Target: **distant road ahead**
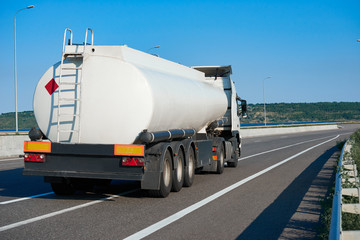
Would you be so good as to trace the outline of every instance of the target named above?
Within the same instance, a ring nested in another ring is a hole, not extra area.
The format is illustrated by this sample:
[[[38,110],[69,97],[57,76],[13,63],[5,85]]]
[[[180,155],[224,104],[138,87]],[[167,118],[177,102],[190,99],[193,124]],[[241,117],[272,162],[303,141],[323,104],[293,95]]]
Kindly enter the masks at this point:
[[[190,188],[184,188],[178,193],[171,193],[167,199],[151,198],[141,191],[137,183],[131,182],[114,181],[108,189],[97,188],[95,193],[78,192],[74,196],[60,197],[53,194],[49,185],[43,182],[41,177],[22,176],[22,159],[1,159],[0,165],[0,239],[121,239],[125,238],[136,239],[143,237],[151,239],[291,239],[295,237],[303,239],[312,239],[315,235],[319,219],[320,203],[328,189],[337,155],[336,142],[347,138],[359,125],[344,125],[342,129],[317,132],[249,138],[243,140],[243,152],[237,168],[226,168],[222,175],[212,174],[196,174],[194,185]]]

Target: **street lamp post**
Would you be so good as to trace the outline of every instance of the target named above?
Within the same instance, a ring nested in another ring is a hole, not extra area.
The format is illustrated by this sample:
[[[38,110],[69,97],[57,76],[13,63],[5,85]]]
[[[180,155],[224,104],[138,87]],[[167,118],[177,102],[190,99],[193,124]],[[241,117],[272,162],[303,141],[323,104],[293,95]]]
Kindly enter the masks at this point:
[[[147,50],[147,52],[148,52],[153,49],[160,48],[160,45],[159,45],[152,47]]]
[[[272,78],[272,76],[269,76],[263,79],[263,92],[264,108],[264,122],[265,128],[267,123],[266,114],[266,110],[265,95],[265,90],[264,83],[266,79]]]
[[[35,5],[31,5],[25,8],[20,9],[15,13],[14,18],[14,74],[15,92],[15,121],[16,133],[18,133],[18,114],[17,97],[17,74],[16,57],[16,16],[20,11],[33,8],[34,6]]]
[[[150,54],[149,52],[151,51],[149,50],[156,49],[160,48],[160,45],[158,45],[153,47],[152,47],[147,50],[148,53]],[[156,54],[152,54],[154,56],[158,57],[160,56]]]

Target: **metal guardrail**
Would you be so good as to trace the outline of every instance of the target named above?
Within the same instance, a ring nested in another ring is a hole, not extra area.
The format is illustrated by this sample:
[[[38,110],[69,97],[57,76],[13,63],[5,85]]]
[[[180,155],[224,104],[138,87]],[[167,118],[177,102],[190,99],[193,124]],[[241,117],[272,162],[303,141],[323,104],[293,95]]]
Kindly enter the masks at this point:
[[[341,152],[340,159],[338,163],[338,166],[336,176],[335,190],[333,198],[332,211],[331,222],[330,227],[329,240],[340,240],[341,230],[341,200],[342,197],[341,192],[342,188],[341,171],[343,158],[345,150],[345,147],[348,142],[348,140],[344,145],[342,150]]]
[[[342,212],[347,212],[351,213],[360,214],[360,189],[358,185],[357,188],[342,188],[342,183],[343,181],[342,174],[352,172],[350,179],[350,182],[359,183],[358,174],[354,162],[350,163],[344,161],[344,156],[346,147],[349,143],[349,139],[344,145],[341,153],[336,175],[335,191],[334,194],[332,208],[332,214],[330,227],[329,238],[331,240],[338,240],[342,239],[346,240],[355,239],[360,239],[360,230],[356,231],[342,231]],[[357,196],[359,199],[359,204],[342,204],[342,195]],[[351,166],[351,168],[348,167]]]

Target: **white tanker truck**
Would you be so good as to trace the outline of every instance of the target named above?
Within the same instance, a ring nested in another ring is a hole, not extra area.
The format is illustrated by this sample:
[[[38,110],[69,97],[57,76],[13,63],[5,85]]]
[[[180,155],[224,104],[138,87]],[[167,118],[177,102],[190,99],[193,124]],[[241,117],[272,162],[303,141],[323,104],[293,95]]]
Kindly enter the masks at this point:
[[[50,67],[41,78],[36,87],[33,103],[34,112],[39,128],[29,131],[30,141],[24,142],[25,175],[44,176],[45,182],[50,182],[54,193],[61,195],[74,193],[76,189],[86,186],[118,180],[133,180],[141,182],[141,187],[156,196],[165,197],[172,191],[179,192],[183,186],[190,187],[194,181],[195,171],[211,171],[221,174],[225,165],[236,168],[241,151],[240,121],[239,117],[246,114],[246,102],[237,96],[234,84],[230,78],[231,66],[214,66],[188,67],[125,46],[102,46],[93,44],[93,31],[87,28],[84,45],[72,44],[72,30],[65,29],[61,61]],[[91,33],[91,43],[87,43],[89,33]]]

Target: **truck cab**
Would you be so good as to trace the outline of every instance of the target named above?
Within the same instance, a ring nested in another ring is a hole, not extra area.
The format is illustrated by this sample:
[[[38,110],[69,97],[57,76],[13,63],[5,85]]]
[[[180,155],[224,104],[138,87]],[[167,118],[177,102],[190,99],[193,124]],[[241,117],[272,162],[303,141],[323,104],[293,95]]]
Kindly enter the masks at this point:
[[[230,64],[226,66],[197,66],[193,68],[204,73],[205,75],[205,79],[210,83],[222,89],[226,95],[228,101],[228,105],[227,110],[223,118],[225,122],[216,127],[213,131],[216,136],[224,137],[226,141],[227,140],[232,139],[233,147],[237,150],[235,151],[239,158],[241,151],[241,145],[240,122],[240,118],[241,116],[245,118],[246,116],[247,105],[246,100],[241,99],[237,94],[236,89],[234,83],[229,76],[232,74],[232,68]],[[237,165],[237,159],[230,159],[230,155],[229,157],[228,165],[233,166]]]

